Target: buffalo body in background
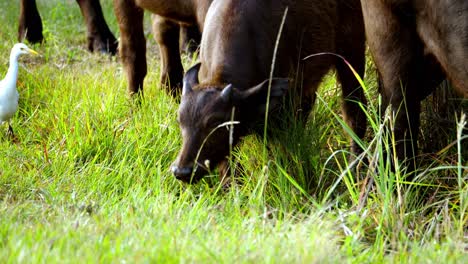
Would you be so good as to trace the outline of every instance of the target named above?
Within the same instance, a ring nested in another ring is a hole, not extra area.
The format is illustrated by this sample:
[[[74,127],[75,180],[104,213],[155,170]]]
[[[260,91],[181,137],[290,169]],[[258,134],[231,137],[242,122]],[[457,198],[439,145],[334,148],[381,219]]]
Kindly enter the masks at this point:
[[[128,89],[131,94],[139,93],[143,91],[143,82],[147,72],[146,55],[146,42],[144,34],[143,22],[144,10],[153,13],[153,30],[156,41],[159,45],[161,60],[161,83],[170,89],[170,94],[177,95],[177,89],[181,87],[184,70],[181,62],[179,46],[181,26],[186,27],[189,32],[189,38],[199,39],[205,16],[209,6],[212,0],[114,0],[114,7],[120,30],[120,44],[119,51],[126,74],[128,83]]]

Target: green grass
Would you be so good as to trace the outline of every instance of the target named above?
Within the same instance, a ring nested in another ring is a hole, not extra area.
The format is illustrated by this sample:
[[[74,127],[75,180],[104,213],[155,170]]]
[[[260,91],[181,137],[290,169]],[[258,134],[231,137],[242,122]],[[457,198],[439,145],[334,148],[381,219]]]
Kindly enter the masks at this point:
[[[168,169],[182,143],[176,119],[177,105],[159,86],[159,66],[157,48],[152,38],[147,15],[148,61],[149,74],[145,80],[145,99],[139,109],[127,97],[125,77],[118,59],[86,52],[85,25],[77,5],[72,1],[41,1],[37,3],[44,21],[46,44],[32,47],[41,53],[42,57],[22,57],[19,77],[20,109],[12,123],[19,140],[15,144],[6,137],[6,125],[0,129],[0,259],[2,263],[122,262],[269,263],[377,263],[381,262],[428,263],[466,263],[468,242],[468,201],[466,139],[466,130],[460,128],[457,142],[457,122],[449,122],[451,130],[438,139],[442,146],[422,162],[413,182],[407,181],[405,170],[392,171],[381,152],[391,148],[384,139],[392,134],[380,127],[375,77],[370,63],[365,81],[371,103],[368,109],[370,128],[364,144],[369,165],[360,164],[357,170],[347,170],[349,136],[341,124],[339,91],[332,74],[324,81],[313,113],[305,128],[293,122],[287,130],[274,131],[285,145],[274,144],[263,159],[263,139],[251,136],[232,155],[244,167],[238,183],[228,190],[221,190],[215,173],[193,187],[176,181]],[[3,1],[0,5],[2,24],[0,31],[0,75],[6,73],[9,52],[16,40],[18,4]],[[112,32],[118,33],[110,1],[101,1]],[[433,129],[431,119],[423,122],[422,135],[428,138]],[[185,67],[193,64],[192,58],[184,58]],[[461,117],[459,111],[450,115]]]

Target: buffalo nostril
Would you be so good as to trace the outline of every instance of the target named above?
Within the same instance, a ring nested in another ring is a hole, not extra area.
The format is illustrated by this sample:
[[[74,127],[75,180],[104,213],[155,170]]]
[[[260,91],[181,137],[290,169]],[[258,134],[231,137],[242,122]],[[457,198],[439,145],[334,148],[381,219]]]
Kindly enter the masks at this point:
[[[171,172],[174,174],[176,174],[178,170],[178,167],[176,166],[171,166]]]
[[[176,178],[185,178],[191,176],[192,172],[192,168],[190,167],[183,167],[183,168],[176,166],[172,166],[171,169],[172,172]]]

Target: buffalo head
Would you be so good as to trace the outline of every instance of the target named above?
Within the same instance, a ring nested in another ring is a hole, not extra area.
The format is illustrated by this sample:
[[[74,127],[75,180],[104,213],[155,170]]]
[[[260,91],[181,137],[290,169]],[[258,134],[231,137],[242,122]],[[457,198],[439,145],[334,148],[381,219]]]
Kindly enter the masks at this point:
[[[178,156],[171,169],[176,178],[185,182],[196,182],[226,159],[229,154],[230,149],[236,145],[241,137],[247,134],[253,122],[262,121],[265,113],[269,83],[268,79],[257,85],[246,89],[241,89],[231,84],[217,85],[204,85],[198,83],[198,72],[200,68],[200,63],[191,68],[184,77],[182,96],[178,114],[178,120],[183,140],[183,144]],[[274,78],[271,82],[269,109],[274,109],[282,102],[282,98],[288,89],[288,79]]]

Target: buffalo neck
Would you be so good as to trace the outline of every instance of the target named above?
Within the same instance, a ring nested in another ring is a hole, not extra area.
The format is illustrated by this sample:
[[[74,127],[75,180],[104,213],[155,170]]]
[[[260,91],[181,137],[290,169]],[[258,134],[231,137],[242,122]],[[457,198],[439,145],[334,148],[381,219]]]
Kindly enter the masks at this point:
[[[213,2],[206,16],[201,46],[200,58],[202,65],[199,76],[201,83],[231,83],[240,89],[246,89],[259,83],[269,77],[273,58],[273,52],[283,12],[281,8],[272,9],[270,2],[245,0],[241,1],[224,0]],[[285,76],[289,74],[277,69],[276,74]],[[281,46],[277,56],[282,56]]]

